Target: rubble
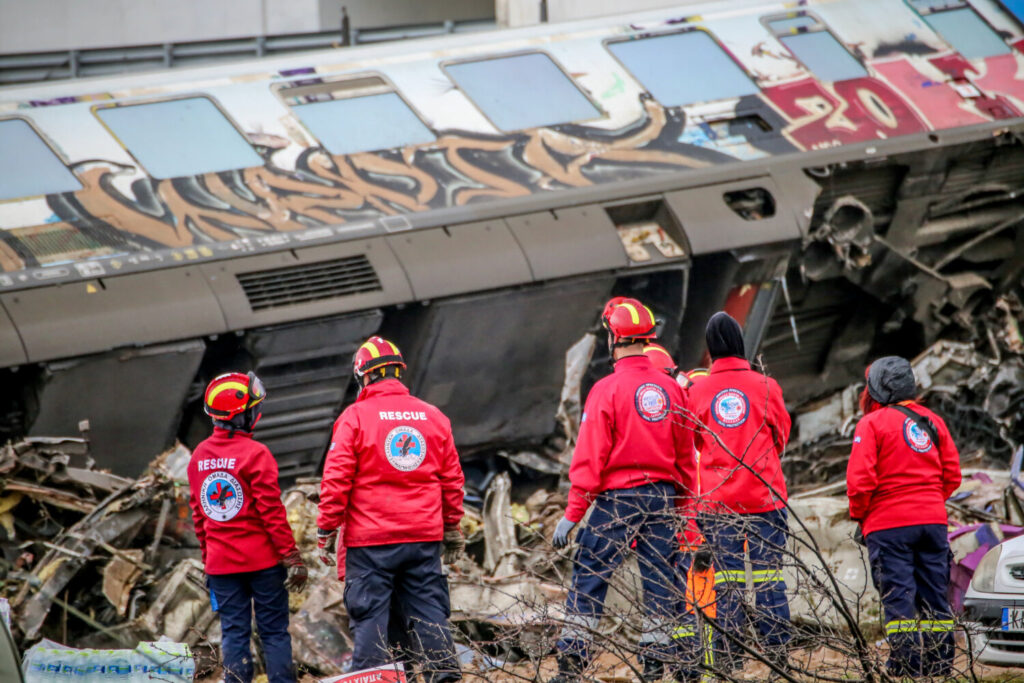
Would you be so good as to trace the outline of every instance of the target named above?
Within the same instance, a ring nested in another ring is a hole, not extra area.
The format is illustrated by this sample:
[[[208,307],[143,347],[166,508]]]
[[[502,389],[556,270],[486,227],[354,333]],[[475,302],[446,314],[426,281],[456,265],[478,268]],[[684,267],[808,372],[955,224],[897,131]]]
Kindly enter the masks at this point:
[[[188,508],[187,486],[182,480],[190,453],[181,446],[160,456],[143,476],[134,481],[96,469],[90,453],[86,425],[82,438],[32,438],[0,447],[0,474],[4,478],[0,501],[0,591],[10,603],[13,631],[23,648],[41,638],[84,645],[131,647],[163,637],[188,646],[219,637],[206,593],[204,576]]]
[[[73,642],[80,646],[130,648],[162,637],[194,648],[201,669],[220,640],[219,621],[210,604],[190,515],[185,469],[190,454],[182,446],[160,456],[137,481],[97,470],[91,461],[87,433],[80,438],[32,438],[0,448],[0,551],[0,598],[9,598],[14,632],[22,645]],[[453,620],[466,658],[482,671],[525,657],[546,657],[563,618],[573,547],[555,552],[549,541],[566,503],[564,480],[580,410],[580,382],[596,342],[589,334],[566,354],[566,380],[557,420],[562,433],[533,449],[495,451],[469,478],[462,530],[467,540],[466,554],[448,569]],[[1023,448],[1008,456],[1022,425],[1024,362],[1015,300],[1004,302],[998,332],[991,332],[988,344],[940,340],[912,361],[925,402],[947,418],[966,462],[978,466],[964,471],[964,483],[949,501],[954,586],[961,597],[983,553],[1002,540],[1024,532]],[[791,493],[790,554],[785,571],[794,622],[840,630],[848,625],[838,605],[846,604],[860,627],[876,628],[880,610],[864,547],[853,542],[857,530],[846,509],[845,468],[859,411],[860,384],[795,408],[793,438],[783,459]],[[344,606],[344,584],[316,557],[317,480],[303,479],[284,493],[287,516],[311,575],[305,591],[291,596],[293,652],[300,669],[319,676],[337,676],[350,670],[352,642]],[[641,630],[641,587],[635,558],[630,557],[616,572],[599,632],[635,642]]]

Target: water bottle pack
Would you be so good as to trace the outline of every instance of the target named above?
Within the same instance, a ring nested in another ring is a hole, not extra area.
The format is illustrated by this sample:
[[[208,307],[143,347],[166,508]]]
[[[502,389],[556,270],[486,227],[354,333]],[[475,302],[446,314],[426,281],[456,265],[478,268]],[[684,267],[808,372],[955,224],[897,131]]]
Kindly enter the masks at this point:
[[[167,640],[140,643],[136,650],[105,650],[72,648],[44,639],[28,650],[24,655],[23,669],[27,683],[141,683],[151,681],[165,681],[169,683],[184,683],[192,681],[195,669],[194,661],[188,645]]]

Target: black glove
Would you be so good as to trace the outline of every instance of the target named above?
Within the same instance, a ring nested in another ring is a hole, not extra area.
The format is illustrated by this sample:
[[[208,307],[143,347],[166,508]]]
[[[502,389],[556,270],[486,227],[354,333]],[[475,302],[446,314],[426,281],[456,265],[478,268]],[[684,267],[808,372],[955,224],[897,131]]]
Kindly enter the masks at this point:
[[[317,542],[320,562],[326,566],[336,566],[336,561],[335,544],[338,534],[338,530],[326,530],[319,528],[317,530]]]
[[[557,525],[552,540],[552,545],[557,549],[565,548],[569,542],[568,538],[569,534],[577,524],[569,520],[564,515]]]
[[[451,564],[455,562],[463,552],[465,548],[465,541],[460,528],[457,524],[445,527],[442,542],[442,559],[445,564]]]
[[[296,548],[283,559],[283,563],[287,569],[287,577],[285,582],[285,586],[288,591],[296,592],[300,591],[304,588],[308,578],[308,571],[301,559],[300,551]]]
[[[863,534],[862,528],[859,524],[854,535],[854,539],[857,544],[864,546],[866,546],[866,542],[865,538]]]

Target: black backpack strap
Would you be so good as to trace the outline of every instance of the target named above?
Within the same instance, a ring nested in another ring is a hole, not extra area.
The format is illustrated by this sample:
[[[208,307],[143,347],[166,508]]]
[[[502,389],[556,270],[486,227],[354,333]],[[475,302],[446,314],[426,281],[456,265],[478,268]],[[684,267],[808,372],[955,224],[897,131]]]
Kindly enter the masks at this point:
[[[933,444],[938,448],[939,444],[938,432],[934,424],[929,418],[914,411],[903,405],[896,404],[892,404],[888,406],[897,410],[913,420],[917,425],[921,429],[929,436]]]

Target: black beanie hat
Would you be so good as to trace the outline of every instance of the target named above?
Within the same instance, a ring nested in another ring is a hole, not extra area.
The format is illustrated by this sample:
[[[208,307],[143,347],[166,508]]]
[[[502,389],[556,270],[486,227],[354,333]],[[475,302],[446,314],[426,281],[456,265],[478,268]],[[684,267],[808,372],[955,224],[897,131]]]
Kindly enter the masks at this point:
[[[869,368],[867,380],[867,387],[869,395],[877,402],[883,405],[897,403],[915,398],[916,383],[911,364],[907,359],[896,356],[887,356],[877,359]]]
[[[745,358],[745,353],[742,329],[737,321],[724,311],[719,311],[709,318],[706,330],[706,344],[712,360],[727,357]]]

